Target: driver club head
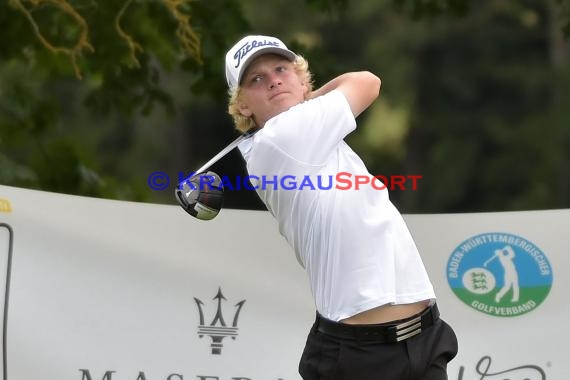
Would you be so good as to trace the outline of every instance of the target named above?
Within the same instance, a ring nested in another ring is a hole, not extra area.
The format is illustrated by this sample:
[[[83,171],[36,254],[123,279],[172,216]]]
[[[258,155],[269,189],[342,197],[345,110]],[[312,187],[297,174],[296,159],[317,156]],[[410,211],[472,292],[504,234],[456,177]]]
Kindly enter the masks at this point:
[[[210,220],[216,217],[222,208],[224,197],[224,191],[222,182],[220,176],[212,171],[204,173],[199,173],[179,183],[175,190],[175,196],[179,204],[187,213],[200,220]]]

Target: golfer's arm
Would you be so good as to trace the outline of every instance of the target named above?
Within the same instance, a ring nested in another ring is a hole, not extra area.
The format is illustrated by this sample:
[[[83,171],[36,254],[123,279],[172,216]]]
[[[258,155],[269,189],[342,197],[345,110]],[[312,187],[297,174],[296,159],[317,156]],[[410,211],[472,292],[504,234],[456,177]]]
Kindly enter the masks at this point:
[[[381,81],[377,76],[367,71],[346,73],[339,76],[330,81],[318,89],[312,92],[310,98],[314,98],[325,94],[333,90],[337,89],[343,93],[347,99],[353,114],[356,117],[372,104],[375,99],[379,96]]]

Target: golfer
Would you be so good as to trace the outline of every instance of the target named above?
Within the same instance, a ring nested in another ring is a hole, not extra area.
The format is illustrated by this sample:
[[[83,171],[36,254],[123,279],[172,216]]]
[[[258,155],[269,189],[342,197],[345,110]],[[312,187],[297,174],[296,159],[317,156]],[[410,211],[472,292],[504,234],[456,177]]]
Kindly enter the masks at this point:
[[[334,186],[327,190],[307,188],[292,190],[257,184],[257,193],[278,223],[280,232],[292,247],[299,262],[307,272],[316,307],[316,320],[309,333],[299,367],[302,379],[401,380],[411,379],[434,380],[447,379],[446,364],[457,354],[457,340],[452,328],[440,319],[433,288],[412,237],[401,215],[389,199],[388,192],[369,186],[340,190]],[[226,76],[230,92],[229,110],[237,129],[243,132],[255,128],[261,129],[239,146],[249,173],[259,178],[310,177],[313,183],[341,172],[373,178],[358,155],[345,143],[344,138],[356,128],[356,118],[373,103],[379,95],[381,80],[370,72],[351,72],[339,76],[314,91],[307,60],[288,49],[281,40],[270,36],[250,35],[238,41],[226,54]]]

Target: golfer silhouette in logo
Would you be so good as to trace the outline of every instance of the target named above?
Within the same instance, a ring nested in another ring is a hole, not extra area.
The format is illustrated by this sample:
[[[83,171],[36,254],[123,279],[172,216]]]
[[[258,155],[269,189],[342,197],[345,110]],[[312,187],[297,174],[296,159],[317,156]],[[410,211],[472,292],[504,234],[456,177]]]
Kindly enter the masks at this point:
[[[504,283],[502,287],[495,297],[495,302],[499,303],[500,301],[511,288],[512,290],[512,295],[511,302],[518,302],[520,292],[518,278],[518,273],[514,261],[515,253],[511,246],[507,245],[504,248],[495,250],[495,254],[483,264],[485,267],[493,260],[497,257],[504,270]]]

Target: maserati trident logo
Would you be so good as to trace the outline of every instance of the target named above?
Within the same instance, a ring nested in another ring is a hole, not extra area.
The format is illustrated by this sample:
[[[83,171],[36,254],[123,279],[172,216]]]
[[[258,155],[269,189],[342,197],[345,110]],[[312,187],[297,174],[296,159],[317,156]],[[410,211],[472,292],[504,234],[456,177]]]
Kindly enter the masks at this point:
[[[201,339],[205,335],[211,336],[212,341],[211,345],[212,355],[220,355],[223,347],[222,340],[226,337],[230,336],[234,341],[238,334],[238,319],[245,300],[240,301],[235,305],[236,309],[231,326],[227,325],[222,313],[222,300],[227,301],[222,292],[220,287],[217,294],[212,300],[217,300],[217,311],[210,325],[206,325],[205,323],[203,303],[200,299],[194,298],[198,307],[200,321],[200,325],[198,327],[198,334]]]

